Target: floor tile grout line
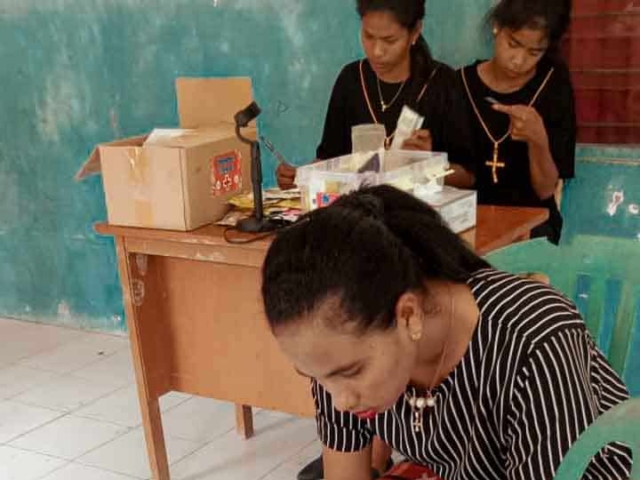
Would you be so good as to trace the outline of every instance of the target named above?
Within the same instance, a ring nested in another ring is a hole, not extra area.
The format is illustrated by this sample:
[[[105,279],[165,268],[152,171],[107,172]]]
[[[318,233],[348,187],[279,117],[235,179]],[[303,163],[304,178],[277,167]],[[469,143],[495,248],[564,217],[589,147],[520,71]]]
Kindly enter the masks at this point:
[[[89,464],[83,463],[77,460],[70,462],[70,464],[76,465],[84,467],[91,468],[98,470],[103,471],[114,474],[123,476],[128,479],[137,480],[145,480],[145,477],[140,477],[126,473],[121,472],[102,467],[97,467],[93,465]],[[89,480],[91,479],[86,479]]]
[[[5,403],[10,403],[15,404],[26,407],[37,408],[43,410],[47,410],[53,413],[57,413],[64,414],[69,413],[65,410],[56,409],[54,408],[45,406],[37,405],[22,401],[17,400],[10,398],[5,399],[1,399],[0,404]]]
[[[112,421],[88,417],[81,415],[76,415],[74,411],[68,412],[62,412],[58,410],[50,410],[53,412],[61,414],[59,416],[30,430],[8,440],[5,444],[8,446],[12,447],[11,443],[35,432],[67,417],[72,417],[84,420],[89,420],[111,426],[125,429],[128,430],[121,435],[125,435],[138,428],[140,426],[131,427],[117,423]],[[29,407],[38,405],[21,404]],[[115,440],[121,436],[120,435],[113,440]],[[87,454],[91,452],[86,452]]]
[[[8,444],[2,446],[11,449],[20,451],[24,453],[28,453],[46,457],[48,458],[66,462],[70,463],[72,461],[68,459],[45,453],[16,446]]]
[[[78,339],[69,339],[71,340],[64,341],[58,344],[51,348],[48,348],[41,350],[37,353],[26,355],[24,357],[20,357],[16,359],[12,362],[8,364],[12,366],[20,363],[29,358],[48,353],[52,352],[52,351],[74,342],[74,341]],[[73,332],[79,332],[79,335],[81,335],[85,332],[81,331],[75,331],[69,327],[68,331]],[[33,324],[39,326],[45,327],[48,325],[42,324]]]
[[[126,428],[126,431],[115,437],[89,450],[73,458],[70,462],[79,462],[80,459],[102,448],[111,443],[121,439],[136,429]],[[89,464],[85,466],[90,466]]]
[[[51,328],[64,330],[70,332],[76,332],[80,333],[101,335],[110,336],[118,338],[128,338],[128,334],[125,332],[121,333],[113,332],[106,332],[99,330],[84,329],[77,326],[51,323],[46,323],[29,320],[2,316],[4,317],[0,317],[0,326],[2,321],[6,321],[17,324],[21,326],[26,326],[27,328],[38,327]]]
[[[318,440],[316,438],[304,446],[289,457],[281,462],[276,466],[270,470],[264,475],[255,480],[263,480],[273,473],[279,468],[291,460],[312,445]]]
[[[204,449],[220,439],[236,430],[235,426],[227,431],[206,442],[195,450],[187,455],[180,459],[170,463],[170,466],[177,464],[177,463],[185,461],[190,458],[194,456]],[[263,409],[255,413],[254,416],[262,414],[266,411]],[[258,431],[252,438],[254,438],[260,434]],[[307,448],[310,444],[303,447]],[[170,436],[176,438],[174,435]],[[165,434],[165,440],[166,438],[166,432]],[[294,454],[293,456],[288,459],[293,458]],[[277,465],[280,466],[281,464]]]
[[[109,396],[122,389],[129,388],[132,384],[118,386],[112,385],[113,389],[109,392],[96,398],[81,404],[78,406],[70,410],[62,410],[56,409],[50,406],[44,406],[22,400],[15,400],[20,396],[36,390],[42,385],[33,387],[18,395],[9,400],[29,406],[45,408],[55,411],[61,411],[67,413],[72,413],[76,411],[87,407]],[[70,374],[63,374],[50,381],[58,380],[64,377],[71,377],[78,380],[91,381],[91,379],[80,377]],[[103,382],[94,382],[97,383],[103,384]]]
[[[54,370],[48,370],[44,368],[35,368],[48,373],[57,373],[63,375],[73,374],[90,367],[102,361],[109,359],[122,352],[126,350],[130,351],[130,345],[123,347],[118,349],[108,354],[98,355],[100,358],[91,361],[85,364],[78,368],[67,371],[62,372]],[[29,365],[24,363],[26,360],[22,360],[17,362],[28,368],[34,368]],[[37,354],[29,357],[28,358],[36,357],[42,354]],[[56,349],[42,353],[52,353]]]
[[[111,357],[125,350],[130,349],[130,345],[126,347],[123,347],[95,361],[90,362],[77,369],[66,372],[62,372],[31,366],[25,363],[28,359],[42,355],[49,354],[60,348],[65,347],[78,340],[77,338],[57,345],[50,349],[45,349],[33,354],[26,355],[0,367],[0,371],[11,367],[23,366],[22,367],[53,374],[64,375],[76,372],[94,365],[96,363]]]
[[[49,476],[69,466],[72,463],[67,461],[68,462],[55,469],[41,476],[39,476],[34,480],[40,480],[44,479]]]
[[[4,445],[4,446],[20,450],[26,452],[42,455],[64,461],[74,463],[84,456],[89,454],[117,440],[130,433],[135,429],[128,429],[117,436],[77,456],[72,458],[72,459],[61,457],[36,450],[9,444]],[[42,426],[30,432],[32,433],[34,431],[44,427],[46,425],[42,425]],[[20,439],[25,435],[20,435]],[[19,438],[10,441],[13,442]]]
[[[36,431],[48,426],[51,424],[64,418],[70,416],[70,414],[56,411],[53,412],[60,413],[60,415],[53,419],[20,434],[6,442],[6,446],[14,447],[14,445],[10,445],[14,442],[19,440],[24,437],[33,433]],[[15,448],[20,448],[19,446]],[[33,453],[38,453],[37,451]]]

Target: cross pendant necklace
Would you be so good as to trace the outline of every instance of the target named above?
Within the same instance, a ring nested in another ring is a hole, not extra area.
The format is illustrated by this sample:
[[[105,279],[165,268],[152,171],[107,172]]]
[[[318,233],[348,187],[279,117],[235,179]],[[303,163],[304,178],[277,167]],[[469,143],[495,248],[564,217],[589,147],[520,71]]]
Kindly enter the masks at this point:
[[[487,166],[491,167],[492,171],[492,177],[494,185],[499,183],[498,172],[498,168],[506,168],[506,163],[499,161],[499,149],[500,143],[496,142],[494,144],[493,156],[493,160],[486,162]]]
[[[469,87],[466,75],[466,70],[464,67],[461,71],[464,86],[473,110],[486,134],[494,146],[492,161],[485,162],[485,165],[491,168],[492,174],[492,180],[494,185],[499,185],[498,168],[506,168],[506,163],[499,160],[499,148],[501,144],[511,136],[512,130],[512,125],[501,139],[496,139],[489,129],[488,125],[483,118],[480,112]],[[538,98],[545,88],[554,73],[554,68],[551,68],[544,80],[528,105],[528,107],[533,107]]]

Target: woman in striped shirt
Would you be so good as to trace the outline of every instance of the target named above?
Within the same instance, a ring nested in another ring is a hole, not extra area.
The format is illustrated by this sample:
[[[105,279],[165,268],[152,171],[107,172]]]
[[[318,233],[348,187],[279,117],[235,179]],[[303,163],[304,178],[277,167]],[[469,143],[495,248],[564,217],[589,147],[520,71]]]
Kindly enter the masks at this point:
[[[494,270],[447,228],[436,212],[419,200],[390,186],[371,187],[343,197],[330,207],[313,212],[278,236],[267,255],[263,275],[263,295],[267,317],[278,343],[300,374],[311,378],[316,405],[318,429],[324,448],[325,479],[332,480],[364,480],[370,478],[371,440],[375,434],[417,465],[424,466],[446,480],[495,479],[550,479],[575,440],[599,415],[629,397],[625,387],[597,348],[576,308],[563,296],[547,286]],[[630,471],[630,452],[622,445],[611,445],[594,459],[585,478],[626,479]]]

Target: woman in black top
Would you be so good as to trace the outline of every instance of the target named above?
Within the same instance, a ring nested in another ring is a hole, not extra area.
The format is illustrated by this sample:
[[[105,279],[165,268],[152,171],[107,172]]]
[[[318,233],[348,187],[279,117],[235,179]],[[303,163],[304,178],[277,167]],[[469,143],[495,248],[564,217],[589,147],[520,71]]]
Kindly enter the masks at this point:
[[[447,152],[455,172],[448,180],[449,184],[461,187],[470,187],[473,183],[473,165],[469,124],[462,92],[456,86],[456,74],[450,67],[434,60],[422,34],[425,0],[357,0],[357,9],[362,21],[361,40],[367,58],[345,66],[336,80],[328,107],[323,136],[316,155],[319,161],[352,153],[351,128],[363,124],[381,123],[385,126],[388,145],[392,142],[397,123],[403,106],[407,105],[425,117],[423,125],[402,146],[407,149]],[[295,177],[295,168],[285,164],[278,166],[277,177],[281,188],[292,188]]]
[[[262,291],[267,319],[280,346],[300,374],[312,378],[319,435],[325,447],[325,480],[369,480],[372,435],[377,435],[418,466],[426,467],[445,480],[551,480],[565,455],[583,431],[601,415],[629,397],[626,388],[597,347],[576,307],[564,296],[546,285],[494,270],[449,229],[435,211],[415,197],[388,186],[376,186],[342,197],[329,207],[314,211],[275,238],[264,263]],[[630,478],[630,449],[613,443],[593,459],[584,478],[622,480]]]
[[[560,240],[562,221],[554,195],[561,180],[572,178],[574,174],[576,131],[574,96],[568,69],[558,56],[559,43],[569,24],[571,7],[569,0],[501,0],[489,17],[494,26],[494,57],[487,61],[479,61],[461,70],[460,79],[463,86],[471,122],[473,143],[477,164],[475,169],[480,203],[549,208],[550,220],[533,232],[533,236],[545,236],[555,243]]]

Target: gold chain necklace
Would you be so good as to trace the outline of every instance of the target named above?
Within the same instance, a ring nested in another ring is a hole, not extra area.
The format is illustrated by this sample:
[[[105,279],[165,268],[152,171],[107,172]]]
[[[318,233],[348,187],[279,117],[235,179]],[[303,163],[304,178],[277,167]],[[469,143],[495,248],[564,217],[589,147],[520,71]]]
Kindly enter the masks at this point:
[[[483,118],[471,93],[466,76],[466,70],[464,67],[461,72],[464,85],[472,107],[478,119],[486,134],[493,144],[494,146],[492,160],[485,163],[486,166],[491,167],[493,183],[497,184],[499,183],[498,172],[498,168],[506,168],[506,163],[499,160],[499,146],[512,134],[512,127],[510,126],[506,134],[499,139],[495,139]],[[545,79],[529,104],[528,107],[532,107],[535,103],[551,78],[552,75],[555,69],[551,68]]]
[[[449,325],[447,335],[447,339],[443,348],[443,352],[440,359],[439,364],[429,387],[424,397],[418,397],[415,393],[411,397],[405,392],[405,397],[411,407],[413,420],[412,425],[415,432],[424,432],[423,417],[423,412],[426,407],[433,408],[436,404],[436,398],[432,395],[441,372],[447,355],[451,337],[451,332],[453,324],[453,320],[455,309],[455,304],[453,295],[449,285],[449,295],[451,300],[449,320]]]
[[[379,77],[376,74],[377,88],[380,102],[382,113],[384,113],[395,104],[400,95],[403,90],[407,80],[403,81],[396,94],[393,98],[390,103],[387,104],[384,100],[381,88],[380,81]]]
[[[380,123],[374,110],[366,87],[363,64],[364,66],[364,60],[361,60],[359,65],[361,84],[362,89],[371,117],[375,124],[380,124]],[[438,64],[434,69],[417,98],[416,103],[420,102],[427,90],[432,80],[440,67]],[[390,135],[385,138],[384,145],[387,150],[389,149],[396,133],[396,130]]]

